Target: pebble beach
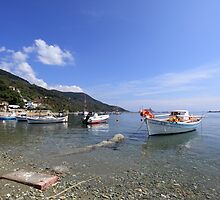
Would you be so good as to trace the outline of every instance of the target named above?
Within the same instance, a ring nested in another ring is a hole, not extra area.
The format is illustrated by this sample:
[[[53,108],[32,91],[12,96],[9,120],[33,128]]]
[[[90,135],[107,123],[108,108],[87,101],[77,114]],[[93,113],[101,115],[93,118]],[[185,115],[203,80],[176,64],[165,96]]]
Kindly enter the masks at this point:
[[[159,163],[155,163],[155,168],[148,171],[148,166],[143,166],[139,169],[135,168],[135,169],[129,167],[115,171],[115,173],[97,175],[90,173],[85,173],[90,168],[85,163],[83,166],[84,170],[79,170],[80,166],[77,166],[77,162],[70,170],[64,163],[61,167],[56,167],[57,171],[52,168],[40,168],[29,162],[25,162],[21,156],[15,157],[7,153],[1,152],[1,163],[0,173],[4,173],[5,169],[10,170],[27,169],[31,171],[35,171],[52,174],[57,174],[60,178],[59,182],[45,191],[41,191],[25,185],[1,179],[0,188],[1,199],[218,199],[220,190],[219,186],[210,184],[207,188],[207,182],[213,182],[202,174],[200,174],[198,169],[194,166],[192,169],[194,176],[189,178],[187,171],[176,168],[168,171],[166,165],[163,172],[157,167]],[[20,158],[24,162],[17,162]],[[57,195],[58,194],[67,189],[67,191]]]

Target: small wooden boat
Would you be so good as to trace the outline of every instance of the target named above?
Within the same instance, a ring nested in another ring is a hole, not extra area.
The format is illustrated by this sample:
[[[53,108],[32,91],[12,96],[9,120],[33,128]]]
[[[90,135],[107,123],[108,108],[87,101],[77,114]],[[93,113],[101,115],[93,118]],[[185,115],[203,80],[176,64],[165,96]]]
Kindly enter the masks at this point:
[[[68,116],[56,117],[51,115],[49,116],[41,116],[31,117],[27,117],[27,122],[30,124],[45,124],[56,123],[60,123],[67,122],[68,120]]]
[[[4,113],[0,114],[0,120],[16,120],[16,115],[17,114],[13,113],[7,112],[9,113]]]
[[[89,113],[88,115],[83,118],[83,123],[88,124],[93,124],[106,123],[109,118],[109,115],[99,115],[96,113],[93,115]]]
[[[163,135],[181,133],[189,132],[195,130],[199,125],[203,117],[199,116],[194,116],[189,114],[189,111],[185,110],[175,110],[171,112],[167,115],[163,115],[163,116],[167,116],[165,118],[161,118],[162,115],[159,116],[160,115],[155,116],[150,110],[146,109],[140,111],[140,113],[143,118],[144,116],[144,120],[147,125],[149,135]]]

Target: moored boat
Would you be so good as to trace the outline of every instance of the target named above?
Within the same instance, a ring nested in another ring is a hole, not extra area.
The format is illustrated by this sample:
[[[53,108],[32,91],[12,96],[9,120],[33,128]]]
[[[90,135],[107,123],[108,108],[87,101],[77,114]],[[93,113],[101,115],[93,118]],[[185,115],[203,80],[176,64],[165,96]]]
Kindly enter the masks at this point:
[[[56,117],[51,115],[49,116],[41,116],[31,117],[27,117],[27,122],[30,124],[45,124],[56,123],[60,123],[67,122],[68,120],[68,116]]]
[[[16,115],[17,114],[13,113],[7,112],[9,113],[4,113],[0,114],[0,120],[16,120]]]
[[[149,135],[165,135],[170,134],[183,133],[193,131],[198,127],[201,122],[202,118],[203,117],[199,116],[190,115],[188,110],[175,110],[171,112],[167,115],[164,115],[156,116],[149,110],[145,109],[140,112],[140,113],[143,118],[144,116],[144,120],[147,126],[148,131]],[[164,118],[160,118],[162,117],[164,116]]]
[[[16,115],[16,120],[19,122],[26,122],[27,120],[27,114],[26,113],[22,113],[18,115]]]
[[[95,114],[93,115],[89,113],[88,115],[83,118],[83,123],[88,124],[93,124],[106,123],[109,118],[109,115],[98,115],[97,113],[93,113]]]

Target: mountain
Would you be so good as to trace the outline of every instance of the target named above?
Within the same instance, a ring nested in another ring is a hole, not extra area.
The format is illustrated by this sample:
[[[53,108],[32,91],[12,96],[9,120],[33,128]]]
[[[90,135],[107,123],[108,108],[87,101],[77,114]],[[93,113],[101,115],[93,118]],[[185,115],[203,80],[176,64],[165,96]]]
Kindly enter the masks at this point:
[[[24,107],[24,99],[28,101],[35,101],[41,103],[45,108],[50,109],[54,111],[69,110],[70,112],[77,111],[83,111],[85,103],[84,103],[86,98],[87,111],[91,111],[117,111],[116,110],[121,112],[126,111],[125,109],[118,107],[106,104],[99,101],[84,93],[64,92],[59,91],[55,90],[48,90],[33,84],[31,84],[27,81],[21,78],[10,73],[0,69],[0,101],[6,101],[10,104],[17,104]]]

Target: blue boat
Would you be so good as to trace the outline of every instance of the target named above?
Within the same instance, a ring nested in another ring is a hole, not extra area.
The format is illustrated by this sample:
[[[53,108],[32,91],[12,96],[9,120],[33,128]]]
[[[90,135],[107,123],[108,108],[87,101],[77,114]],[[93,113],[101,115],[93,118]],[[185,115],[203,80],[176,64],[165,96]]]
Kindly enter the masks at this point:
[[[14,113],[5,113],[0,115],[0,120],[16,120],[16,114]]]

